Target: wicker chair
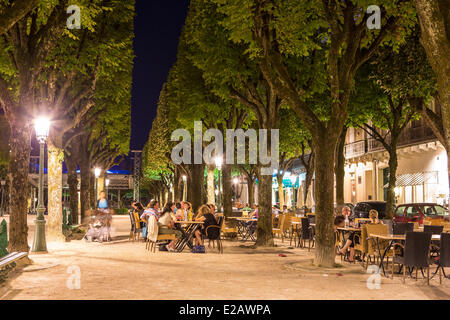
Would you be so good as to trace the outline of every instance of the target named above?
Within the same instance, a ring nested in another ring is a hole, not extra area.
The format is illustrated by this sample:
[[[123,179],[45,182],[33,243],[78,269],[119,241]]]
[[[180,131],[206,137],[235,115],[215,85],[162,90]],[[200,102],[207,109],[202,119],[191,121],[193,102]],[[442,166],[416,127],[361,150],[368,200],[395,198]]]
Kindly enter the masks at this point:
[[[273,235],[280,235],[282,239],[283,242],[284,238],[283,240],[284,228],[284,221],[286,217],[285,215],[279,215],[279,223],[277,228],[272,228],[272,231]]]

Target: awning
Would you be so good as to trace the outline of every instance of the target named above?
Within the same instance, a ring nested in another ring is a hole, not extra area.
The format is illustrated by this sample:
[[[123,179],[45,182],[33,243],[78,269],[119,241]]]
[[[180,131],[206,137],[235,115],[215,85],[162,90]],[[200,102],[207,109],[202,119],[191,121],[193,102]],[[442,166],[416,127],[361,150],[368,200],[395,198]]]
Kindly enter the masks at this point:
[[[398,175],[396,179],[396,187],[407,186],[422,185],[426,183],[437,183],[438,172],[434,171],[436,172],[423,172],[413,173]],[[388,183],[384,184],[384,188],[388,188]]]

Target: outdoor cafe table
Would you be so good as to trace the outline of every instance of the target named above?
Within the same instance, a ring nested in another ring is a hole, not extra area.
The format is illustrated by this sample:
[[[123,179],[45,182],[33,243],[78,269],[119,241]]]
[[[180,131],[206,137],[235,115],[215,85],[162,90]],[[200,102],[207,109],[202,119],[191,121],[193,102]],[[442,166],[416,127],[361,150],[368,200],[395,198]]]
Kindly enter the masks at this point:
[[[369,234],[370,239],[371,238],[375,238],[376,240],[377,248],[380,259],[380,261],[379,268],[383,270],[383,274],[386,278],[386,273],[383,265],[384,259],[387,253],[394,243],[395,242],[403,242],[407,239],[405,234],[400,235],[388,234]],[[390,242],[389,243],[386,247],[383,253],[381,253],[381,251],[379,242],[380,238],[382,240],[387,240]],[[431,241],[440,241],[440,235],[432,235]]]
[[[204,223],[200,221],[175,221],[176,224],[180,224],[182,228],[182,236],[177,242],[175,246],[175,248],[178,252],[182,252],[187,244],[192,250],[192,246],[191,241],[194,236],[195,231]]]
[[[253,241],[257,241],[254,235],[254,230],[251,229],[252,225],[247,222],[256,222],[259,220],[254,218],[246,217],[230,217],[230,219],[235,219],[237,222],[236,227],[237,225],[238,232],[241,237],[241,240],[244,241],[248,240],[250,237]]]

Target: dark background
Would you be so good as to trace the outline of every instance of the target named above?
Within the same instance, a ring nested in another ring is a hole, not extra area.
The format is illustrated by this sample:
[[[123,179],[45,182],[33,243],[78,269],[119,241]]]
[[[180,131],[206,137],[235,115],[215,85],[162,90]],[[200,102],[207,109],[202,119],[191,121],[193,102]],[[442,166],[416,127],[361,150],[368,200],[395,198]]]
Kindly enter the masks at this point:
[[[178,41],[187,12],[189,0],[136,0],[135,35],[134,45],[135,53],[133,76],[132,103],[132,130],[130,146],[131,150],[141,150],[147,141],[152,122],[156,115],[157,104],[162,86],[167,79],[168,72],[176,60]]]

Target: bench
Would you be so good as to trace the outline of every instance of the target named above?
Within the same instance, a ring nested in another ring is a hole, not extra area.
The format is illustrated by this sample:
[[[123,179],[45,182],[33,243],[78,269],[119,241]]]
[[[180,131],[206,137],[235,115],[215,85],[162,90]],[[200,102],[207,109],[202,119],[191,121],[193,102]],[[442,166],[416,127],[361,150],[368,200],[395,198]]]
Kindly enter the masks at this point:
[[[9,272],[16,266],[15,262],[23,258],[28,256],[28,252],[12,252],[0,258],[0,282],[1,282],[5,281]]]

